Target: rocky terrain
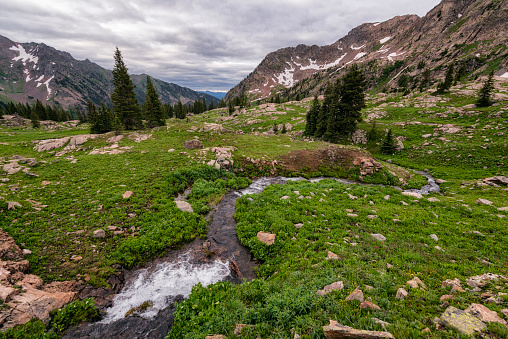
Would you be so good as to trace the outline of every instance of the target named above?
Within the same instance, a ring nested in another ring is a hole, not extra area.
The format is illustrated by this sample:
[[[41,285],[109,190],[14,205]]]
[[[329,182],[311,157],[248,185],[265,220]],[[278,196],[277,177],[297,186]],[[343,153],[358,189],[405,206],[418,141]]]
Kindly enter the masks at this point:
[[[65,108],[86,108],[88,100],[98,105],[101,101],[110,105],[110,94],[112,90],[112,76],[111,71],[103,68],[87,59],[83,61],[74,59],[69,53],[57,50],[42,43],[20,43],[12,41],[6,37],[0,36],[0,101],[14,100],[15,102],[32,103],[38,99],[44,104],[58,104]],[[161,102],[174,104],[180,101],[184,104],[205,98],[207,102],[213,101],[218,104],[219,99],[207,94],[199,93],[190,89],[156,79],[152,80],[160,96]],[[133,82],[136,86],[135,90],[138,101],[143,102],[145,98],[147,75],[131,75]]]
[[[245,93],[253,100],[265,99],[277,93],[291,97],[304,93],[308,96],[324,90],[323,86],[329,80],[333,80],[342,75],[349,64],[358,63],[364,67],[369,79],[370,87],[385,86],[398,87],[398,79],[401,74],[420,80],[424,69],[431,70],[431,81],[443,77],[449,64],[454,63],[457,69],[464,65],[464,76],[472,78],[495,65],[498,76],[508,73],[507,42],[506,32],[508,28],[506,13],[508,9],[506,1],[476,0],[444,0],[421,19],[414,15],[399,16],[381,23],[365,23],[353,29],[346,36],[327,46],[310,46],[302,45],[284,48],[269,54],[249,76],[229,92],[226,98],[233,98]],[[397,67],[388,68],[389,64]]]

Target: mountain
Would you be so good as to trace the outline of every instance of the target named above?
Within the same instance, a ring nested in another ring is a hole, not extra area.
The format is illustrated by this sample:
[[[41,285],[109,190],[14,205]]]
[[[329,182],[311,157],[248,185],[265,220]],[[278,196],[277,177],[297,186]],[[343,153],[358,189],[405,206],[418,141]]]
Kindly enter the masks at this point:
[[[207,94],[215,97],[219,99],[223,99],[226,96],[227,92],[223,92],[205,91],[198,91],[201,93]]]
[[[327,82],[344,74],[348,64],[359,63],[366,72],[370,87],[393,86],[397,87],[400,74],[405,74],[404,81],[409,80],[409,86],[416,84],[425,68],[431,70],[431,78],[436,79],[443,76],[452,61],[466,76],[473,77],[492,68],[500,75],[508,70],[508,34],[508,1],[492,0],[444,0],[422,18],[415,15],[398,16],[382,23],[365,23],[351,30],[346,36],[327,46],[312,46],[302,45],[280,49],[267,55],[265,58],[249,76],[227,93],[227,100],[245,93],[253,100],[263,99],[277,93],[290,98],[299,94],[310,95],[321,91]]]
[[[84,108],[89,100],[98,104],[102,101],[110,105],[110,94],[112,90],[112,72],[88,60],[81,61],[73,58],[69,53],[57,50],[42,43],[18,43],[0,35],[0,101],[33,102],[37,99],[46,104],[56,103],[65,108],[79,106]],[[163,103],[176,103],[180,100],[184,104],[205,98],[207,102],[213,101],[218,104],[218,99],[210,95],[199,93],[190,89],[156,79],[152,79]],[[131,75],[133,82],[136,86],[135,90],[137,99],[143,103],[145,96],[147,75]]]

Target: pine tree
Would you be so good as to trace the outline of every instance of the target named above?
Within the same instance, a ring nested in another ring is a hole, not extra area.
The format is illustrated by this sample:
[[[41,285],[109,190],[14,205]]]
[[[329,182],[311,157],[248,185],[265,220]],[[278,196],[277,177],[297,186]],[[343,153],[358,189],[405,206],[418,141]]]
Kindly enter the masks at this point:
[[[430,71],[427,67],[422,74],[422,79],[419,86],[419,91],[422,92],[429,86],[430,82]]]
[[[382,144],[380,149],[382,154],[392,154],[395,152],[396,148],[394,140],[391,129],[389,129]]]
[[[316,131],[317,125],[318,113],[319,115],[321,105],[316,94],[312,103],[312,105],[307,114],[306,119],[306,125],[304,133],[305,136],[314,136]]]
[[[215,105],[213,101],[214,100],[211,100],[209,105],[208,108],[209,111],[215,109]]]
[[[152,128],[158,126],[163,126],[165,123],[158,93],[156,92],[155,88],[152,83],[151,79],[148,75],[147,80],[147,90],[146,97],[145,101],[143,105],[143,110],[147,120],[148,127]]]
[[[323,102],[320,106],[320,109],[317,117],[316,124],[316,129],[314,135],[317,138],[322,138],[325,133],[327,129],[327,123],[328,123],[330,107],[332,106],[332,99],[333,87],[330,83],[325,90],[325,97]]]
[[[371,128],[367,134],[367,140],[370,141],[375,141],[377,140],[379,136],[378,135],[379,133],[376,127],[376,123],[374,119],[371,126]]]
[[[365,92],[367,85],[365,77],[363,73],[355,63],[346,75],[336,83],[334,88],[328,94],[330,98],[327,127],[324,137],[324,139],[333,142],[337,142],[340,136],[345,136],[356,130],[357,125],[361,120],[361,109],[365,107]],[[326,101],[326,93],[325,95],[325,103]]]
[[[47,120],[46,110],[43,104],[38,100],[37,100],[33,109],[40,120]]]
[[[113,104],[113,109],[116,115],[125,129],[129,130],[142,127],[142,125],[139,105],[135,96],[133,83],[127,71],[128,70],[123,61],[121,53],[117,47],[114,55],[115,63],[113,71],[113,81],[114,89],[111,95],[111,100]]]
[[[100,124],[99,115],[94,104],[93,103],[89,101],[88,104],[87,119],[90,125],[90,132],[95,134],[96,133],[100,133],[99,131],[101,128]]]
[[[228,111],[230,116],[233,115],[233,114],[235,110],[233,104],[234,103],[230,100],[228,103]]]
[[[493,84],[493,80],[494,72],[493,70],[489,73],[488,77],[483,86],[479,91],[478,94],[477,103],[476,101],[477,106],[482,107],[487,107],[491,105],[492,104],[491,99],[491,93],[494,88]]]
[[[437,92],[438,94],[442,94],[449,90],[451,87],[453,83],[454,77],[454,66],[452,63],[449,67],[445,77],[445,81],[437,85]]]
[[[286,124],[284,122],[282,125],[281,134],[286,134],[287,132]]]
[[[35,110],[32,110],[30,118],[31,119],[31,123],[33,128],[39,128],[40,126],[40,122],[39,117],[36,112]]]

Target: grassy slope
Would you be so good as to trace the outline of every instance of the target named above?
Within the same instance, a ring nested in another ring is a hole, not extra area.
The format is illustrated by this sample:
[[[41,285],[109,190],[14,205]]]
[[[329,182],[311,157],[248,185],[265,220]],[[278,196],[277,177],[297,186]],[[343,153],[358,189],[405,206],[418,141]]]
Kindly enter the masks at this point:
[[[220,282],[207,290],[197,288],[189,300],[182,304],[173,336],[193,330],[196,338],[203,338],[205,333],[232,333],[235,323],[242,322],[254,325],[245,337],[288,337],[292,328],[311,337],[322,338],[321,327],[331,318],[354,327],[380,329],[369,319],[373,315],[343,301],[355,286],[372,285],[374,290],[365,294],[384,309],[374,315],[395,324],[389,329],[400,337],[419,337],[422,328],[431,327],[431,319],[443,311],[438,300],[442,292],[438,287],[443,279],[457,277],[462,278],[487,271],[508,274],[506,264],[506,220],[496,216],[507,213],[473,203],[480,197],[491,200],[497,208],[506,205],[506,192],[498,188],[475,186],[476,180],[498,174],[507,175],[506,156],[508,152],[505,136],[501,135],[508,125],[505,106],[482,109],[464,109],[473,116],[448,113],[447,119],[437,115],[474,102],[472,96],[459,96],[454,92],[434,107],[414,108],[430,94],[417,95],[409,99],[395,96],[387,98],[373,97],[365,111],[365,117],[377,107],[387,115],[377,120],[379,128],[393,128],[395,136],[404,136],[406,149],[392,156],[377,155],[377,144],[366,145],[379,158],[412,168],[428,169],[438,177],[446,179],[439,202],[414,202],[390,188],[352,186],[348,192],[363,198],[351,201],[344,193],[346,188],[336,183],[300,184],[273,187],[249,202],[244,199],[239,200],[237,217],[241,239],[264,262],[259,271],[261,279],[239,287]],[[45,161],[31,170],[41,176],[34,179],[21,173],[9,176],[10,181],[0,186],[0,194],[8,201],[19,201],[24,208],[4,212],[0,226],[15,238],[19,245],[34,252],[29,257],[33,273],[42,276],[45,281],[84,278],[96,285],[103,285],[118,263],[126,263],[114,252],[139,238],[149,239],[159,229],[165,230],[163,247],[172,247],[204,234],[204,220],[196,214],[191,216],[176,209],[171,197],[180,187],[170,180],[173,173],[213,158],[210,152],[204,157],[199,150],[183,150],[183,142],[198,136],[206,147],[235,145],[237,158],[249,157],[272,160],[296,150],[312,150],[327,147],[327,143],[292,140],[288,135],[214,134],[199,131],[205,122],[222,123],[231,130],[264,132],[276,123],[291,123],[296,131],[304,129],[302,121],[308,104],[286,104],[283,109],[277,104],[277,112],[262,112],[252,107],[228,122],[225,111],[218,110],[183,121],[169,120],[168,129],[150,131],[152,139],[138,143],[124,137],[119,146],[134,146],[129,152],[117,155],[88,155],[89,151],[75,151],[57,159],[53,153],[36,153],[30,140],[81,134],[86,131],[74,129],[48,133],[21,128],[1,128],[0,134],[0,153],[6,157],[16,154]],[[393,300],[395,290],[416,274],[430,287],[427,292],[411,292],[411,297],[403,302]],[[279,197],[294,190],[321,195],[326,203],[314,198],[282,206]],[[314,298],[315,290],[337,280],[344,280],[346,289],[323,298]],[[459,133],[421,138],[438,127],[423,124],[453,124],[463,126]],[[253,238],[259,229],[277,232],[277,242],[270,248],[261,245]],[[91,236],[93,230],[115,225],[125,230],[125,235],[115,235],[108,230],[106,238],[96,239]],[[144,260],[161,252],[160,246],[150,247],[142,254],[144,246],[153,244],[140,241],[136,260]],[[214,187],[212,200],[203,196],[203,201],[216,200],[217,188],[224,189],[224,184],[209,176],[209,185]],[[463,307],[479,295],[465,294],[450,303]],[[107,146],[107,136],[86,142],[88,148]],[[436,251],[429,233],[436,233],[445,252]],[[337,262],[324,260],[328,249],[339,254],[342,260]],[[383,233],[388,239],[384,244],[374,241],[369,233]],[[295,233],[293,223],[311,221],[291,240]],[[40,211],[34,210],[26,198],[48,206]],[[419,120],[423,125],[394,125],[409,120]],[[345,217],[345,209],[353,209],[359,216],[355,218]],[[132,198],[124,200],[121,195],[128,190],[135,192]],[[485,259],[495,264],[485,268],[477,258]],[[75,165],[65,158],[69,154],[78,160]],[[466,233],[473,230],[481,231],[486,237]],[[433,332],[433,337],[446,337],[445,332]],[[386,270],[384,263],[393,263],[394,269]],[[70,260],[73,255],[83,256],[81,261]],[[374,221],[366,217],[370,214],[379,215]],[[368,130],[370,125],[363,122],[360,127]],[[387,194],[393,196],[389,201],[382,198]],[[80,230],[85,230],[84,234],[70,234]],[[452,142],[437,140],[441,136]],[[42,186],[43,179],[52,183]],[[354,248],[348,242],[359,243]]]

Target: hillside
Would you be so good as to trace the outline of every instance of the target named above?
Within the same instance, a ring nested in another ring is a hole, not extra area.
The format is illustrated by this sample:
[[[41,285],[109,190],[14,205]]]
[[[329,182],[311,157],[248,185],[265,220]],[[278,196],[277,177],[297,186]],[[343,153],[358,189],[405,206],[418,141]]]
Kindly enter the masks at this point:
[[[454,63],[457,69],[462,68],[463,76],[472,79],[492,68],[496,69],[498,76],[508,72],[508,37],[505,33],[508,29],[508,21],[506,17],[508,6],[507,1],[477,0],[444,0],[422,18],[414,15],[399,16],[380,23],[365,23],[351,30],[346,36],[327,46],[310,46],[302,45],[280,49],[267,55],[257,68],[242,82],[229,91],[227,98],[233,98],[244,93],[248,94],[251,100],[264,99],[278,92],[287,98],[294,98],[300,94],[307,96],[323,91],[323,87],[329,80],[333,80],[342,75],[348,64],[355,63],[362,65],[369,78],[370,87],[379,89],[384,86],[399,87],[399,79],[402,73],[407,79],[406,87],[417,87],[424,69],[430,69],[432,81],[443,77],[449,64]]]
[[[65,108],[80,106],[81,108],[86,107],[88,100],[98,104],[102,101],[110,105],[110,93],[112,89],[112,72],[88,60],[81,61],[74,59],[69,53],[57,50],[42,43],[16,43],[5,37],[0,36],[0,100],[6,102],[11,101],[26,103],[33,103],[37,99],[46,104],[56,103]],[[154,84],[163,103],[176,104],[179,100],[184,104],[205,98],[208,103],[211,99],[218,104],[218,99],[210,95],[199,93],[188,88],[183,87],[154,78]],[[136,96],[140,103],[144,101],[146,86],[146,75],[131,75],[135,88]]]
[[[468,331],[450,320],[455,313],[475,323],[484,338],[500,339],[508,337],[507,310],[507,183],[508,78],[495,78],[494,106],[479,109],[473,104],[482,82],[460,82],[442,97],[433,95],[434,89],[408,94],[369,94],[361,125],[353,138],[336,145],[301,137],[311,98],[280,104],[267,104],[240,109],[230,116],[225,108],[181,119],[169,119],[163,128],[119,134],[89,135],[86,124],[56,123],[48,130],[33,130],[28,119],[23,126],[8,127],[12,116],[5,116],[0,127],[1,175],[0,184],[1,289],[0,328],[4,331],[33,317],[45,321],[34,321],[9,333],[51,333],[68,338],[132,337],[133,330],[163,338],[203,338],[212,334],[234,337],[241,327],[241,337],[325,338],[331,320],[356,329],[389,332],[396,338],[436,338],[467,337]],[[379,145],[389,127],[403,147],[393,155],[380,154]],[[428,181],[412,169],[424,170],[435,178],[439,190],[414,192]],[[348,180],[282,181],[278,176],[336,177]],[[86,319],[97,319],[97,306],[107,323],[83,324],[76,328],[70,326]],[[375,118],[378,137],[368,143],[365,137]],[[111,297],[124,289],[125,304],[116,305]],[[259,189],[264,176],[273,177],[263,193]],[[257,183],[241,197],[236,193],[252,181]],[[473,310],[479,310],[496,320],[488,322]],[[61,308],[72,299],[79,299],[66,308]],[[149,321],[140,316],[157,315]],[[47,312],[60,308],[57,316]],[[287,133],[280,132],[285,124]]]

